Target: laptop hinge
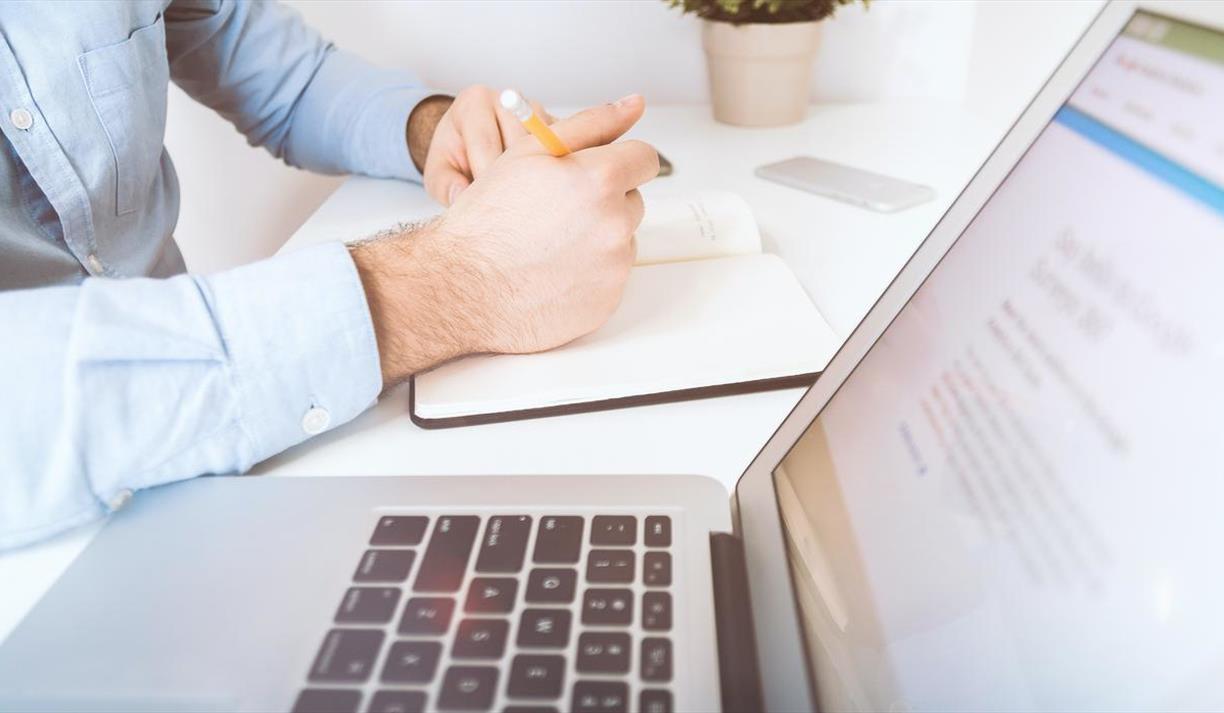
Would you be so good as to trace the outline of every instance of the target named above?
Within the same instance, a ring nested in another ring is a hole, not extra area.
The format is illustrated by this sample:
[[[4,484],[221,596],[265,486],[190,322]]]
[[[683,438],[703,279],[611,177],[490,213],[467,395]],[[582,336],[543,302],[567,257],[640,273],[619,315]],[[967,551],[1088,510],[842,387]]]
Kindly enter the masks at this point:
[[[741,539],[729,533],[711,533],[710,540],[714,598],[723,711],[763,711],[763,702],[744,551]]]

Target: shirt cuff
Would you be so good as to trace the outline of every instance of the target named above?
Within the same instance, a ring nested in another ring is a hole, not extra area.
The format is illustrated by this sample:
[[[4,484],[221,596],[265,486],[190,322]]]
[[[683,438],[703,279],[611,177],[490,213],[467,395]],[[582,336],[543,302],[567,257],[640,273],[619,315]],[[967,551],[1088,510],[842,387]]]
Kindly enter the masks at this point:
[[[374,403],[382,387],[380,361],[371,317],[360,277],[345,245],[337,242],[308,248],[200,280],[223,333],[243,430],[252,443],[254,462],[243,465],[242,469],[332,427],[347,422]]]
[[[429,97],[443,95],[436,90],[416,88],[397,88],[379,92],[370,98],[359,120],[354,139],[357,143],[354,152],[363,168],[362,173],[370,176],[421,181],[422,175],[411,159],[407,141],[407,122],[412,112],[420,102]]]
[[[425,98],[442,93],[424,86],[409,72],[376,67],[349,53],[331,47],[294,112],[297,117],[291,137],[290,163],[327,171],[357,173],[379,178],[393,178],[419,181],[421,177],[409,155],[406,133],[407,119],[414,108]]]

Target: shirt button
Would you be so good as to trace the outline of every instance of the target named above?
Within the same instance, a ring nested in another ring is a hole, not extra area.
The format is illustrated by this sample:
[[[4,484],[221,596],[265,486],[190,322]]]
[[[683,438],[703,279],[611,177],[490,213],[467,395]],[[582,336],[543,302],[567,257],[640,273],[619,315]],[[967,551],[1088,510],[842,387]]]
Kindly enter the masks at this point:
[[[95,273],[100,273],[104,272],[105,267],[99,258],[93,253],[91,253],[87,256],[86,261],[87,265],[90,270]]]
[[[25,131],[31,128],[33,124],[33,117],[30,111],[24,108],[18,108],[11,111],[9,117],[12,124],[19,130]]]
[[[122,489],[114,494],[107,502],[108,508],[113,512],[121,509],[131,500],[133,493],[130,489]]]
[[[301,424],[304,431],[310,435],[316,435],[326,430],[330,423],[330,414],[326,409],[316,406],[309,409],[302,418]]]

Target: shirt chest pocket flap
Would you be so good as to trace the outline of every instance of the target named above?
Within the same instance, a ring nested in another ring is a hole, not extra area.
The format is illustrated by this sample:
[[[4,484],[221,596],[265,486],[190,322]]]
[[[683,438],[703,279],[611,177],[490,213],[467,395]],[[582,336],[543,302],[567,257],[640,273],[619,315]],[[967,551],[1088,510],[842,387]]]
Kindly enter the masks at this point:
[[[77,59],[94,107],[111,146],[115,159],[116,212],[121,215],[136,210],[142,205],[159,173],[164,136],[169,73],[164,22],[160,14],[154,22],[133,31],[126,40],[83,53]]]

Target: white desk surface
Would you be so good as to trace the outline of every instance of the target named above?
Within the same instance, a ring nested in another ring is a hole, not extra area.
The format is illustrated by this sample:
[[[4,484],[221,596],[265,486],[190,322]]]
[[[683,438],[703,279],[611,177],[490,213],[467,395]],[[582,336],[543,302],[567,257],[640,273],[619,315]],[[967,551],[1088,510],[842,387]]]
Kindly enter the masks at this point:
[[[781,129],[749,130],[715,124],[705,106],[651,107],[632,135],[655,144],[675,165],[675,174],[646,186],[646,197],[713,188],[741,193],[753,208],[769,251],[781,255],[796,273],[821,313],[844,339],[998,142],[1007,127],[979,119],[956,105],[907,102],[816,106],[802,124]],[[596,473],[653,474],[695,473],[716,476],[729,488],[801,396],[799,389],[537,420],[435,431],[420,430],[407,417],[406,391],[401,389],[385,394],[379,404],[354,421],[257,465],[252,473],[283,475],[591,474]],[[877,214],[754,178],[754,167],[799,154],[808,154],[930,185],[938,194],[936,201],[892,215]],[[284,251],[328,240],[347,240],[365,236],[396,222],[426,217],[437,211],[417,185],[353,177],[334,193],[285,245]],[[0,557],[0,641],[10,631],[96,533],[96,525]]]

